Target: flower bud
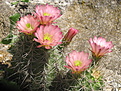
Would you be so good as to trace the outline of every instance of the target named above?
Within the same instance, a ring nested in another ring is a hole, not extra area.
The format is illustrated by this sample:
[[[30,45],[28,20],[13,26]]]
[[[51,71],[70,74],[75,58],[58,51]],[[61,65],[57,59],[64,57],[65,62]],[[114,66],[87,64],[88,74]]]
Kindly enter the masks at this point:
[[[74,36],[79,32],[79,31],[73,28],[70,28],[64,37],[63,40],[65,44],[69,44]]]

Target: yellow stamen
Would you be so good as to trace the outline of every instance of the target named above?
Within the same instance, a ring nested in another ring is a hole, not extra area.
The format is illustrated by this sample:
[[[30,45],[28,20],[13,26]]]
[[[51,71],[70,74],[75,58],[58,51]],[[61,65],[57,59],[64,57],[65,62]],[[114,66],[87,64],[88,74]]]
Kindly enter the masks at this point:
[[[26,26],[28,28],[32,27],[31,26],[30,23],[27,23]]]
[[[77,66],[81,66],[82,64],[82,62],[78,60],[76,60],[75,62],[74,60],[74,65]]]
[[[52,14],[46,13],[42,14],[45,16],[50,16]]]
[[[52,39],[52,35],[51,35],[47,33],[45,34],[44,35],[44,40],[46,40],[51,41]]]
[[[26,25],[27,29],[28,27],[31,31],[33,28],[30,23],[27,23]]]

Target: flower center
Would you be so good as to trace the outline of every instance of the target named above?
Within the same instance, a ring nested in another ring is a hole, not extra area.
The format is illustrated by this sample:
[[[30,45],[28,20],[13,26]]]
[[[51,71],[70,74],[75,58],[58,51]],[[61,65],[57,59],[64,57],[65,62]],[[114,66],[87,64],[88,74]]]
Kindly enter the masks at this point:
[[[45,16],[50,16],[52,14],[46,13],[42,14]]]
[[[45,34],[44,35],[44,40],[46,40],[51,41],[52,39],[52,35],[51,35],[47,33]]]
[[[27,28],[32,29],[33,29],[30,23],[27,23],[26,26]]]
[[[104,44],[100,44],[100,47],[105,47],[105,45]]]
[[[83,63],[79,60],[75,60],[77,61],[74,61],[74,65],[77,66],[81,66],[82,64]]]

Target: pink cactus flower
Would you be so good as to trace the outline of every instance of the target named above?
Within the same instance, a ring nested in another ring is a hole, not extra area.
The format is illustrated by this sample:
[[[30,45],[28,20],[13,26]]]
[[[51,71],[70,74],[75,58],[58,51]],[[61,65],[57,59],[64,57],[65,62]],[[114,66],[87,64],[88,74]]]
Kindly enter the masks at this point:
[[[63,39],[64,42],[68,44],[70,43],[72,39],[79,31],[73,28],[70,28],[66,34]]]
[[[91,59],[88,59],[89,54],[87,53],[82,52],[84,51],[80,52],[74,51],[70,53],[66,58],[66,60],[65,60],[68,65],[69,66],[64,66],[67,68],[71,69],[72,71],[72,73],[74,73],[78,74],[87,69],[92,61]]]
[[[17,27],[19,30],[19,31],[24,33],[28,35],[29,35],[33,34],[36,30],[40,23],[38,21],[35,17],[31,15],[26,15],[28,16],[21,17],[20,21],[17,21]]]
[[[91,50],[93,54],[93,56],[97,57],[98,58],[102,57],[103,56],[107,53],[113,52],[110,50],[113,46],[113,45],[111,41],[110,42],[106,42],[106,39],[101,37],[97,38],[96,35],[93,39],[91,38],[90,37],[89,42],[91,46],[92,50]]]
[[[47,26],[41,25],[40,28],[39,27],[35,33],[35,35],[37,38],[38,39],[34,38],[35,41],[41,43],[39,44],[42,44],[37,47],[42,47],[43,45],[46,49],[50,49],[54,46],[61,44],[62,42],[59,41],[63,38],[61,37],[63,37],[62,32],[61,32],[59,27],[58,26],[50,25],[45,25]]]
[[[40,21],[40,24],[44,24],[45,25],[50,24],[56,19],[61,16],[60,12],[61,13],[59,9],[58,8],[53,6],[54,5],[50,5],[46,4],[47,5],[40,5],[36,6],[35,11],[36,11],[35,16],[37,16]]]

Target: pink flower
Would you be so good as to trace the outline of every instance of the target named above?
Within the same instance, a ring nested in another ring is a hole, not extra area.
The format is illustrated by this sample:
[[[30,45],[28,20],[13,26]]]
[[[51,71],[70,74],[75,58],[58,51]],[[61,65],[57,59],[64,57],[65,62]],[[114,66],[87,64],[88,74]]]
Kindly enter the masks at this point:
[[[113,45],[111,41],[110,42],[106,42],[106,39],[101,37],[97,38],[96,36],[92,39],[91,37],[89,41],[89,42],[91,46],[92,50],[91,50],[93,54],[93,56],[97,57],[101,58],[100,57],[104,56],[104,54],[111,52],[113,51],[109,50],[113,47]]]
[[[28,16],[21,17],[20,21],[17,21],[17,27],[20,31],[21,32],[25,33],[25,34],[29,35],[33,34],[36,30],[39,24],[40,24],[37,19],[30,15],[26,15]]]
[[[40,5],[36,6],[35,11],[36,11],[35,16],[37,16],[40,21],[40,24],[45,24],[43,25],[50,24],[56,19],[61,16],[60,14],[60,10],[56,7],[52,6],[54,5],[49,5],[47,4],[45,5]]]
[[[35,41],[41,43],[39,44],[42,44],[37,47],[42,47],[43,45],[46,49],[50,49],[54,46],[61,44],[62,42],[59,41],[63,38],[61,37],[63,37],[62,32],[61,32],[59,27],[58,26],[50,25],[46,25],[48,26],[41,25],[40,28],[39,27],[35,33],[35,35],[37,38],[38,39],[34,38]]]
[[[64,37],[63,41],[66,43],[70,43],[72,39],[79,31],[73,28],[70,28]]]
[[[92,61],[93,60],[88,59],[89,54],[87,53],[74,51],[70,53],[66,58],[66,60],[65,60],[68,65],[69,66],[64,66],[67,68],[71,69],[73,73],[77,73],[78,74],[87,69]]]

